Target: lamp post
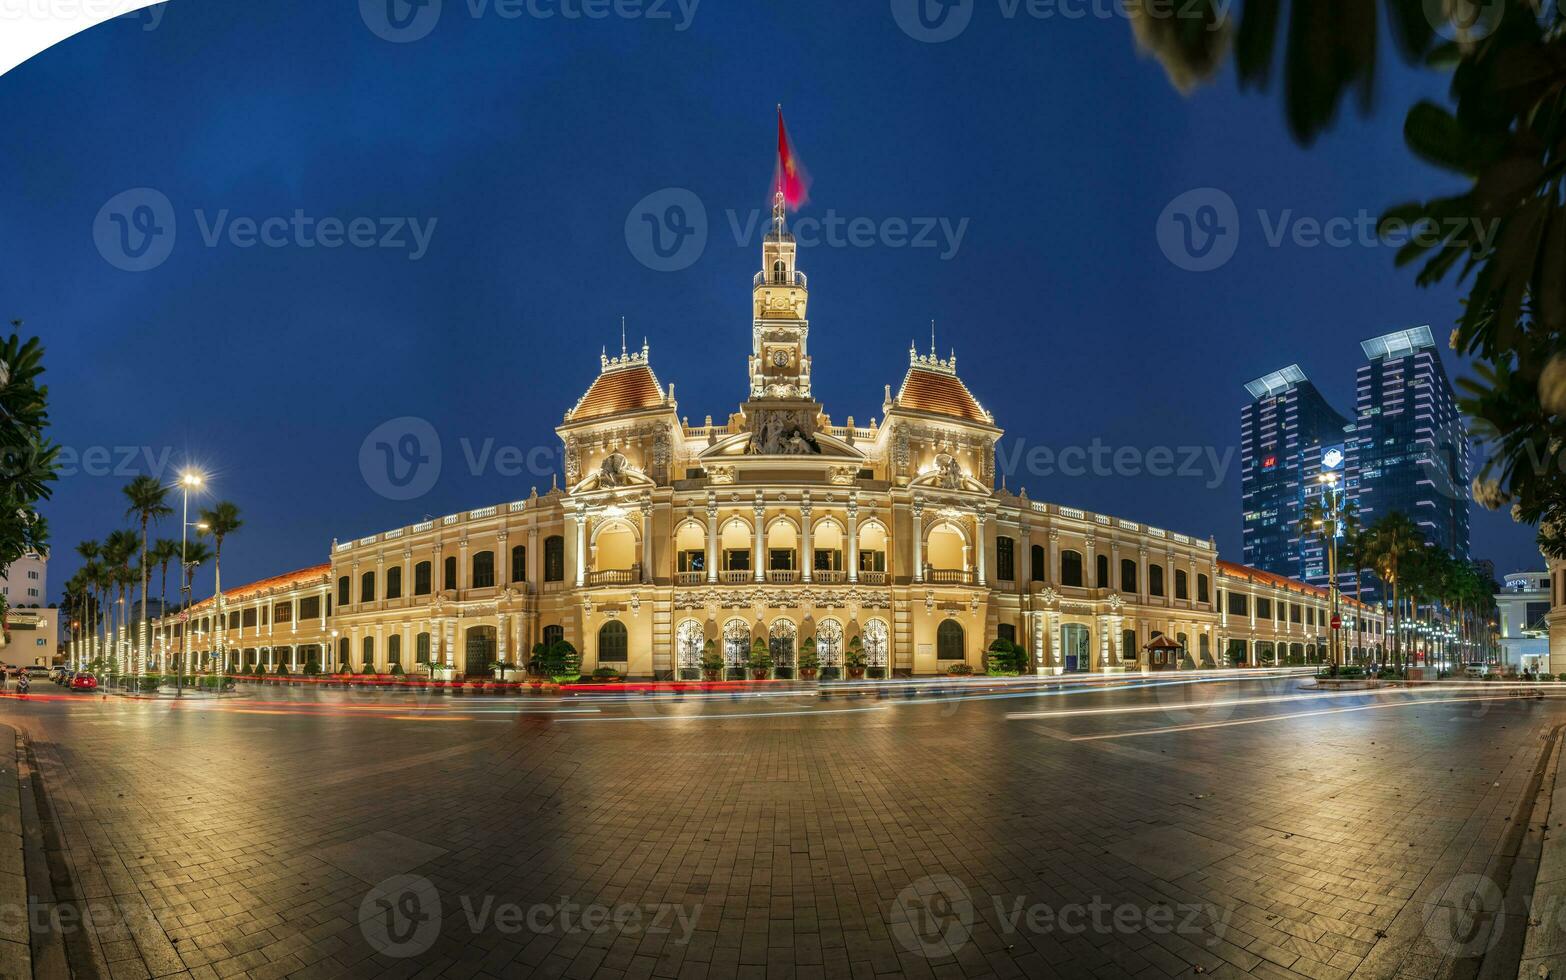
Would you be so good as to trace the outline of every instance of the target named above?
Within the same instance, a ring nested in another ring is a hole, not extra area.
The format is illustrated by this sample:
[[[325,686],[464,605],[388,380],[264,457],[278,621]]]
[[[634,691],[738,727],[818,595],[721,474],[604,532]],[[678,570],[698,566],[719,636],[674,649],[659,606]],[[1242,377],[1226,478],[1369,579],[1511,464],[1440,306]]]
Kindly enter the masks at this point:
[[[187,551],[188,531],[190,527],[205,528],[200,524],[192,525],[189,521],[189,496],[192,489],[203,485],[203,477],[194,470],[186,470],[180,477],[182,496],[181,569],[181,592],[182,602],[179,658],[176,667],[176,697],[182,696],[184,670],[188,657],[188,636],[190,625],[190,611],[192,587],[191,569],[187,561]]]
[[[1329,646],[1331,662],[1335,665],[1340,663],[1340,627],[1341,620],[1339,584],[1337,570],[1337,540],[1341,525],[1340,499],[1337,490],[1337,472],[1323,472],[1317,478],[1323,485],[1323,495],[1330,527],[1328,538],[1328,558],[1329,570],[1331,619],[1329,626]]]

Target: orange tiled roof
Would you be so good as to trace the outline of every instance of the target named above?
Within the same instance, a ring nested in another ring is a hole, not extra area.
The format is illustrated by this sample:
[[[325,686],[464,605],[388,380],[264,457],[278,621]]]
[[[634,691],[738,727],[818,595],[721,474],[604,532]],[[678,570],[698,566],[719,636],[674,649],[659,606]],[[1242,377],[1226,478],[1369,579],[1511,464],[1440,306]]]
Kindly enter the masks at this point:
[[[1239,578],[1249,578],[1261,584],[1269,585],[1289,591],[1324,599],[1330,598],[1331,593],[1329,589],[1308,584],[1284,576],[1234,562],[1219,560],[1218,565],[1222,574]],[[1340,601],[1345,605],[1368,609],[1370,607],[1346,595],[1340,595]]]
[[[910,367],[895,401],[897,405],[917,411],[946,415],[989,425],[993,424],[993,417],[983,409],[964,384],[955,374],[914,367]]]
[[[304,569],[268,578],[236,588],[225,588],[223,592],[225,604],[232,603],[279,588],[308,583],[324,583],[329,577],[331,564],[321,564]],[[209,598],[191,607],[194,612],[213,605],[213,598]]]
[[[568,421],[580,421],[662,406],[665,398],[656,377],[645,361],[624,366],[610,367],[602,372],[567,416]]]

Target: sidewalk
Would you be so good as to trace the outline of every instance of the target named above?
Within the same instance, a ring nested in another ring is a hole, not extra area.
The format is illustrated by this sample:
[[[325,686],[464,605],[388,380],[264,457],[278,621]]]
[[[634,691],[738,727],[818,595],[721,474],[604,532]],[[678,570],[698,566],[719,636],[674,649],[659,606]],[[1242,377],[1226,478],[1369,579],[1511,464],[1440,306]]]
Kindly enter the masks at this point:
[[[32,977],[32,962],[28,916],[24,913],[29,907],[29,893],[25,873],[21,792],[17,755],[20,750],[17,732],[9,726],[0,725],[0,747],[10,746],[10,752],[0,751],[0,909],[21,910],[23,914],[0,915],[0,977]]]
[[[1558,756],[1548,814],[1543,823],[1544,835],[1537,874],[1528,908],[1528,924],[1517,976],[1521,978],[1566,978],[1566,777],[1566,751],[1560,751]]]

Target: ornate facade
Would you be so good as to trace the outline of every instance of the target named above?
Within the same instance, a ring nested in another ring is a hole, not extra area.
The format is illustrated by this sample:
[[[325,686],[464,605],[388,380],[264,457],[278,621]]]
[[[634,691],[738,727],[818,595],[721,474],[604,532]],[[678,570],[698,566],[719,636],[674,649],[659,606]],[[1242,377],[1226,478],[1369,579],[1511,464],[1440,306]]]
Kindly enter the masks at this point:
[[[1023,644],[1038,672],[1133,669],[1146,664],[1143,646],[1160,633],[1181,641],[1191,664],[1219,664],[1230,653],[1252,664],[1277,644],[1325,645],[1325,593],[1220,564],[1213,542],[996,490],[995,445],[1002,429],[958,376],[956,358],[910,350],[908,370],[896,390],[887,385],[880,419],[834,421],[812,394],[808,283],[779,205],[754,280],[747,399],[724,419],[691,426],[654,372],[648,348],[600,358],[600,373],[556,429],[564,447],[565,485],[547,493],[332,544],[329,564],[225,596],[225,624],[197,609],[190,645],[200,655],[224,650],[229,666],[324,656],[324,665],[407,669],[432,660],[471,675],[486,674],[496,662],[521,663],[535,644],[565,638],[582,651],[584,670],[608,665],[636,677],[694,674],[709,639],[733,669],[742,668],[756,639],[766,640],[781,675],[789,676],[805,637],[814,637],[823,668],[837,667],[856,636],[874,673],[933,675],[961,662],[982,670],[984,649],[999,635]],[[1241,606],[1230,594],[1288,593],[1295,608],[1311,607],[1311,618],[1256,624],[1254,597]],[[159,643],[177,648],[178,625],[165,622]]]

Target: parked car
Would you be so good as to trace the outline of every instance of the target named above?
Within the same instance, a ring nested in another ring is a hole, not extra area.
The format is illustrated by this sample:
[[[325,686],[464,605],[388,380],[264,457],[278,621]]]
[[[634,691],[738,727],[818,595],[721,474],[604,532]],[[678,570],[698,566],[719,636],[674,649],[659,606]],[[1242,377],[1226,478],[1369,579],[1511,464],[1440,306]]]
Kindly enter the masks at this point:
[[[87,673],[77,673],[72,678],[70,684],[70,689],[76,691],[95,692],[98,687],[98,683],[94,675]]]
[[[50,667],[42,665],[29,665],[23,669],[31,679],[40,679],[49,677],[51,671]]]
[[[1473,678],[1481,678],[1487,675],[1489,671],[1488,665],[1484,663],[1470,663],[1465,666],[1464,672],[1465,676]]]

